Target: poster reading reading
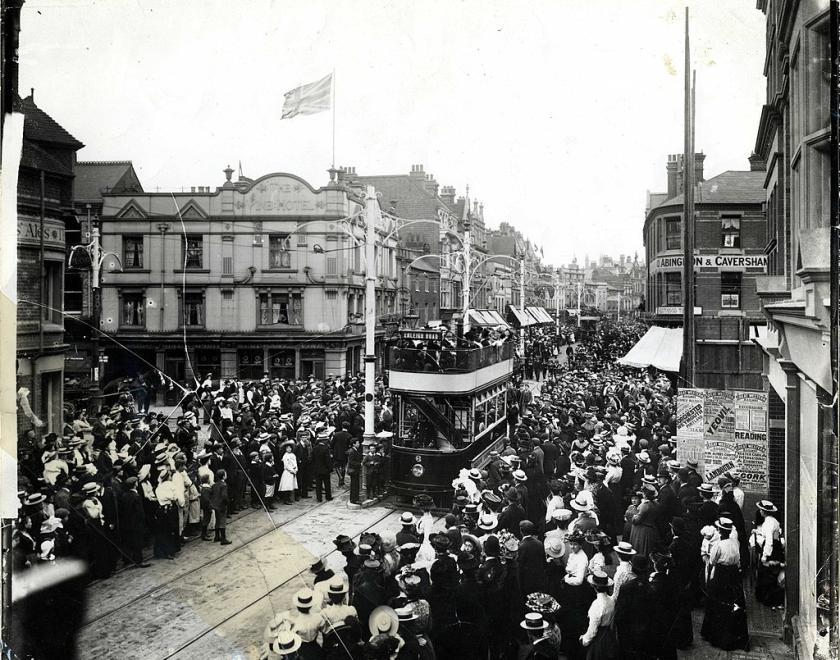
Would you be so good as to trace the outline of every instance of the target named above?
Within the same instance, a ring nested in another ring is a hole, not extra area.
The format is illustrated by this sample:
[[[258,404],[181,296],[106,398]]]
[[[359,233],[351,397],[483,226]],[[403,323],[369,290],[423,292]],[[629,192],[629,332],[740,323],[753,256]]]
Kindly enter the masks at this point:
[[[690,459],[697,460],[699,464],[698,471],[707,481],[714,482],[727,471],[738,470],[741,474],[741,488],[747,492],[766,494],[768,488],[767,437],[768,396],[766,392],[743,391],[730,391],[692,388],[679,391],[677,402],[677,459],[683,462]]]

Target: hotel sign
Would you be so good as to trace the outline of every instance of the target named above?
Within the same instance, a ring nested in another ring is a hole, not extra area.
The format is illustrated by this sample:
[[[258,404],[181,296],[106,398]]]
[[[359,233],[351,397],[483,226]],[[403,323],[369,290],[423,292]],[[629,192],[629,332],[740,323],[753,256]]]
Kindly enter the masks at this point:
[[[656,308],[656,315],[666,316],[668,315],[683,316],[683,306],[661,306]],[[694,315],[698,316],[702,314],[702,307],[694,307]]]
[[[766,272],[768,256],[763,254],[751,255],[718,253],[698,255],[694,256],[694,266],[695,272],[701,268],[728,271],[738,271],[743,272],[749,269],[762,269],[762,272]],[[654,258],[650,265],[650,272],[671,272],[682,271],[683,265],[683,257],[679,256]]]
[[[326,196],[324,192],[314,193],[304,184],[296,179],[281,176],[269,178],[259,182],[252,188],[236,200],[235,205],[238,214],[249,215],[324,215],[326,210]]]

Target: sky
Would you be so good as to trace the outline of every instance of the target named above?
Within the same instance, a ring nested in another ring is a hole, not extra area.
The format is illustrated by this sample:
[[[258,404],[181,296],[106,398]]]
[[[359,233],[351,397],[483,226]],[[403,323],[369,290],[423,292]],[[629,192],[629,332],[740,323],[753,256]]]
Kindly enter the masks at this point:
[[[335,71],[335,165],[355,166],[357,174],[406,174],[418,163],[439,182],[482,202],[488,227],[509,221],[544,249],[545,261],[554,265],[603,254],[643,254],[642,233],[646,191],[664,191],[666,155],[683,151],[684,6],[690,6],[693,68],[697,71],[696,149],[704,151],[706,179],[726,170],[748,169],[764,95],[765,19],[752,0],[506,0],[362,0],[241,0],[222,2],[214,0],[27,0],[22,12],[20,90],[23,97],[34,87],[36,103],[86,145],[78,154],[80,160],[131,160],[146,191],[222,185],[228,163],[252,179],[271,172],[291,172],[319,187],[326,184],[332,159],[332,116],[330,112],[280,121],[284,92]]]

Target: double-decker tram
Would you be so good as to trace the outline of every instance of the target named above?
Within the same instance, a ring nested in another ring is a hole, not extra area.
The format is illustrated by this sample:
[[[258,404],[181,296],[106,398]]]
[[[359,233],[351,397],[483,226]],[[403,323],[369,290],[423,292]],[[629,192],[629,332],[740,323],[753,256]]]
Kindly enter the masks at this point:
[[[395,432],[391,454],[391,486],[397,498],[411,498],[420,494],[429,494],[437,506],[449,506],[453,492],[452,483],[462,468],[482,467],[488,462],[490,451],[500,448],[506,429],[507,391],[514,369],[514,341],[507,341],[480,347],[465,347],[446,329],[402,330],[397,346],[389,348],[389,388],[394,399]]]

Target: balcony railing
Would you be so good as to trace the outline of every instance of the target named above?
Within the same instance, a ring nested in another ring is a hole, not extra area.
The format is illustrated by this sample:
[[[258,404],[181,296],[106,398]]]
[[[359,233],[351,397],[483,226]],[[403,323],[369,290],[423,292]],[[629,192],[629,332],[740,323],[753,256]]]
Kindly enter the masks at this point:
[[[394,371],[425,373],[468,373],[512,358],[514,354],[514,343],[510,341],[501,344],[467,349],[444,349],[440,350],[432,349],[393,347],[389,349],[389,363]]]

